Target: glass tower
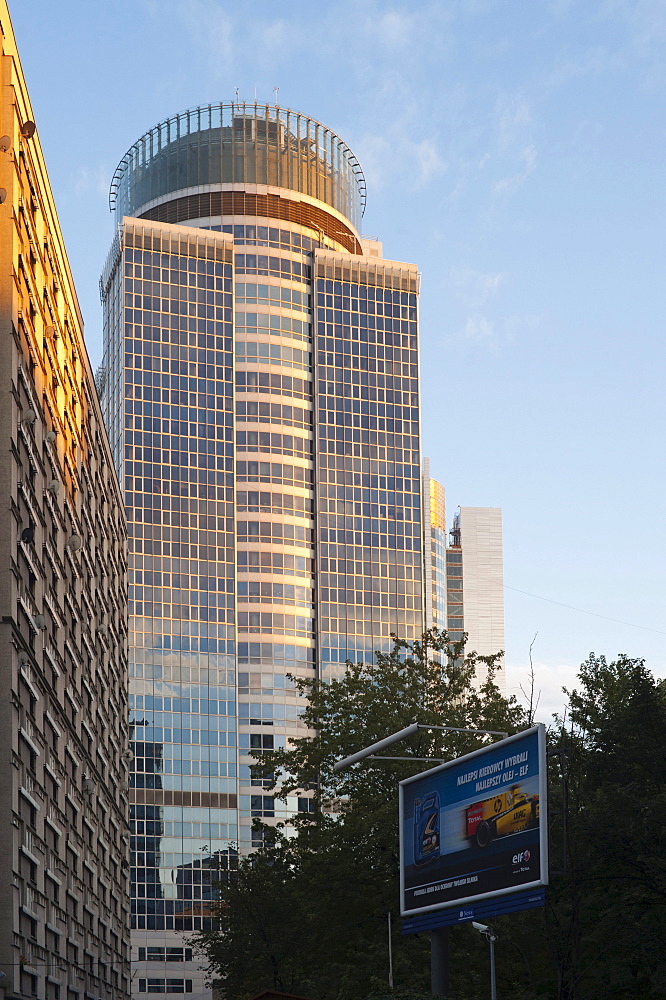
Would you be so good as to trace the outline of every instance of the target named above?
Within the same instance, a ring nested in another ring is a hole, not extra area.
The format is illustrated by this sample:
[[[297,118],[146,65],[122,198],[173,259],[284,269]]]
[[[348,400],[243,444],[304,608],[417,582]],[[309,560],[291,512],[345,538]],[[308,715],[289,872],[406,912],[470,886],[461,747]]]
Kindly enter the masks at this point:
[[[445,490],[438,481],[430,477],[430,459],[423,458],[423,511],[424,533],[424,577],[425,621],[426,627],[447,628],[446,523]],[[453,640],[461,638],[462,633],[452,635]]]
[[[127,507],[130,575],[130,686],[134,771],[131,788],[134,993],[204,993],[203,979],[181,933],[210,926],[211,882],[260,841],[251,828],[253,816],[277,820],[309,807],[306,798],[277,803],[251,774],[249,751],[269,752],[303,731],[289,675],[331,677],[342,670],[346,659],[371,659],[375,649],[390,647],[390,632],[416,637],[424,627],[417,321],[418,276],[416,266],[382,259],[381,245],[358,234],[366,193],[361,167],[345,143],[325,126],[301,114],[268,105],[220,104],[198,108],[161,123],[136,141],[117,167],[110,192],[119,227],[101,280],[106,352],[99,374],[104,410]]]

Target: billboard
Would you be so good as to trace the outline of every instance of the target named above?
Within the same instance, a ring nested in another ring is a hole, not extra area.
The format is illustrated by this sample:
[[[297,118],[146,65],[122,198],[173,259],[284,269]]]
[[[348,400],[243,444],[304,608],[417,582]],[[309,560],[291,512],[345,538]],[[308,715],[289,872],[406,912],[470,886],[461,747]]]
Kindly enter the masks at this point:
[[[540,725],[400,782],[401,915],[407,916],[546,885],[548,880],[545,728]]]

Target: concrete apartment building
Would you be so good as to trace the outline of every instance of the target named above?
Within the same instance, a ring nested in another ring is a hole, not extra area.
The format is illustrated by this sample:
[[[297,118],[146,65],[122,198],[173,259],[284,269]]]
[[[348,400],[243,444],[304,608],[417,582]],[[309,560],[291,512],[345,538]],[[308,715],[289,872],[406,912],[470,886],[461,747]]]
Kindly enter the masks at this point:
[[[81,318],[34,118],[5,0],[0,0],[2,50],[0,104],[0,502],[0,801],[0,997],[51,1000],[123,1000],[129,992],[128,935],[128,877],[129,839],[127,829],[128,749],[126,670],[126,562],[123,505],[84,342]]]

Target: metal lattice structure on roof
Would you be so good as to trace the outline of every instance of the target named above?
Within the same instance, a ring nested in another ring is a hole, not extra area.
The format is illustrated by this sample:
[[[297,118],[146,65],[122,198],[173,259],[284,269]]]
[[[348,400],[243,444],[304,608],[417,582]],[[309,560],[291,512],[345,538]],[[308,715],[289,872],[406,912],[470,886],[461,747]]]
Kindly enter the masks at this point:
[[[366,183],[360,163],[346,144],[331,129],[312,118],[293,110],[270,105],[239,103],[219,103],[187,110],[154,126],[131,146],[114,172],[109,195],[110,208],[119,212],[120,216],[140,214],[140,210],[176,192],[225,184],[261,184],[295,191],[329,205],[357,227],[364,212],[366,200]]]

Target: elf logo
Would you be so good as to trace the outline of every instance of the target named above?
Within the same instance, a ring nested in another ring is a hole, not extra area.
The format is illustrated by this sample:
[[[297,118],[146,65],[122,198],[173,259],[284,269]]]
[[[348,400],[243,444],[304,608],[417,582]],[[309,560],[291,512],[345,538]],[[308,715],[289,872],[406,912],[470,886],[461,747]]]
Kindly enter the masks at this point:
[[[530,850],[526,848],[526,850],[514,855],[512,861],[513,865],[519,864],[523,862],[529,862],[531,855]]]

